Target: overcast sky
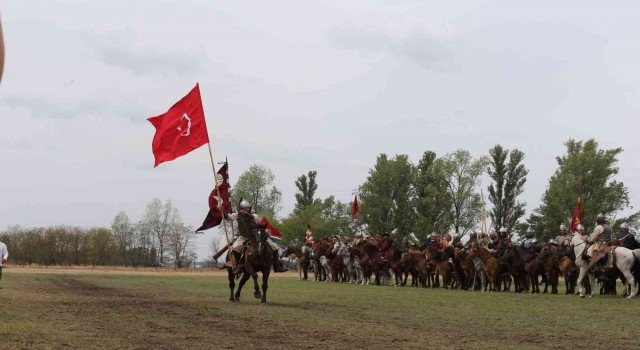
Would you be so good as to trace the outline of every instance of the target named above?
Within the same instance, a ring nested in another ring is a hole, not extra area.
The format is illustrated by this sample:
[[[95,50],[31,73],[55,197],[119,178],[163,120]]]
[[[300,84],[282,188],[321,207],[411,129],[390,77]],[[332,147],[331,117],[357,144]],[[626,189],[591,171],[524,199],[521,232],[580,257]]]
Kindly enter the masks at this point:
[[[5,73],[0,89],[0,205],[0,228],[16,224],[28,227],[53,225],[108,226],[121,209],[137,222],[151,198],[172,199],[187,224],[199,227],[207,211],[207,196],[214,184],[206,146],[155,169],[151,146],[154,129],[145,119],[163,113],[199,81],[215,160],[229,159],[232,185],[250,164],[258,163],[270,167],[283,194],[283,217],[293,209],[296,177],[311,170],[318,170],[318,196],[350,201],[380,153],[407,154],[416,163],[426,149],[442,155],[462,147],[478,158],[497,143],[524,151],[530,172],[523,197],[529,213],[537,207],[566,140],[596,138],[604,148],[624,147],[618,179],[627,184],[634,205],[640,192],[640,153],[637,140],[640,111],[640,2],[566,1],[239,1],[0,1],[6,49]],[[212,230],[198,238],[200,259],[209,255],[207,244],[218,231]]]

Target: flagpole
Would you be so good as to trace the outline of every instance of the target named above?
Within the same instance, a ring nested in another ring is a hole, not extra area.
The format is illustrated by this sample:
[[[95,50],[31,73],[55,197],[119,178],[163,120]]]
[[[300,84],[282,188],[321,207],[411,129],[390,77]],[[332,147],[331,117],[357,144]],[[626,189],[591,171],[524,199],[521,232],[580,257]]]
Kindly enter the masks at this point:
[[[214,180],[215,190],[219,199],[220,195],[218,183],[217,178],[217,174],[213,157],[210,141],[208,141],[207,144],[209,152],[212,168]],[[231,240],[230,239],[225,225],[223,223],[223,230],[225,234],[225,237],[227,241],[227,249],[231,249],[232,240]],[[222,202],[218,207],[223,221],[226,219],[224,209],[223,211]],[[236,265],[235,259],[233,254],[230,255],[230,260],[232,265],[235,269]],[[204,106],[201,99],[203,115],[204,117]],[[206,118],[203,118],[205,125],[206,129]],[[233,240],[233,225],[232,227],[232,238]],[[199,90],[199,85],[197,82],[196,85]],[[207,135],[208,137],[208,130]]]

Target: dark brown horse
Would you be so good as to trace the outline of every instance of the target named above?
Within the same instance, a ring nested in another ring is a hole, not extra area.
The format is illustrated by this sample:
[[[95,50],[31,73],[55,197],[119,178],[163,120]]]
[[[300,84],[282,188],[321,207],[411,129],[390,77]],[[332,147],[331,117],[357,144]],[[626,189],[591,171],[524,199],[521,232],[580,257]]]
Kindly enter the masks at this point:
[[[361,254],[360,261],[364,271],[365,279],[370,278],[372,272],[375,276],[375,284],[380,286],[381,274],[383,273],[384,265],[387,265],[383,262],[383,258],[377,244],[369,241],[363,241],[360,246],[361,250]]]
[[[525,269],[525,263],[521,253],[517,249],[510,240],[506,240],[503,247],[504,251],[500,259],[501,262],[506,265],[509,272],[513,278],[516,293],[521,293],[527,289],[527,275]]]
[[[409,272],[412,276],[412,279],[416,281],[415,286],[420,286],[424,288],[427,284],[427,280],[429,276],[429,267],[425,257],[422,251],[418,249],[414,248],[410,248],[408,251],[402,254],[401,261],[405,267]],[[413,280],[411,285],[414,286]]]
[[[240,296],[242,288],[249,278],[253,278],[254,284],[254,297],[261,300],[262,304],[267,302],[268,279],[271,271],[273,253],[267,241],[268,236],[266,230],[266,225],[258,225],[252,231],[251,236],[247,242],[245,250],[242,256],[244,263],[244,272],[234,295],[235,282],[235,278],[232,267],[227,266],[230,292],[230,301],[235,302],[240,301]],[[262,272],[262,293],[260,290],[257,279],[258,277],[258,272]],[[231,254],[227,254],[227,261],[229,261]]]
[[[558,263],[559,261],[557,250],[558,246],[553,243],[546,243],[542,248],[540,252],[539,257],[543,264],[545,270],[547,274],[549,283],[551,286],[551,294],[558,294],[558,286],[559,276],[560,272]],[[545,290],[546,293],[546,287]]]
[[[463,290],[467,290],[471,287],[474,280],[475,272],[475,268],[473,262],[468,257],[464,250],[458,247],[454,248],[454,265],[456,266],[456,270],[459,276],[461,289]]]
[[[289,245],[286,249],[284,253],[285,256],[294,255],[298,260],[300,270],[299,272],[301,280],[308,280],[308,271],[310,264],[310,256],[311,250],[310,248],[306,249],[304,253],[301,249],[293,245]]]

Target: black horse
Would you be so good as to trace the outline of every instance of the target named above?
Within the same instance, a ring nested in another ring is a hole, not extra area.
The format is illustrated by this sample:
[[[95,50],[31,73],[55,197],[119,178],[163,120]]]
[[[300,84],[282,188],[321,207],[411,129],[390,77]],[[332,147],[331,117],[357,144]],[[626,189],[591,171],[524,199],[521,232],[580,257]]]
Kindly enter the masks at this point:
[[[235,276],[231,267],[227,266],[230,292],[230,301],[235,302],[240,301],[241,290],[249,278],[253,278],[254,284],[254,297],[261,300],[262,304],[267,302],[268,280],[272,264],[273,254],[272,250],[267,241],[268,237],[266,230],[266,225],[256,225],[252,232],[250,237],[245,244],[244,252],[241,259],[244,261],[244,270],[237,289],[234,295],[235,281]],[[257,279],[258,277],[258,272],[262,272],[262,293],[260,290]],[[227,261],[229,261],[231,254],[227,254]]]

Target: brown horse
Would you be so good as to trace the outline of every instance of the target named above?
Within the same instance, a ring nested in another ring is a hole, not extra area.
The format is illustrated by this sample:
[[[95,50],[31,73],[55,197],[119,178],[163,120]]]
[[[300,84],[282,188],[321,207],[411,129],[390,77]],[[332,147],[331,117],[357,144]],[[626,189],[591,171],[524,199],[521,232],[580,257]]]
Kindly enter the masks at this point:
[[[440,251],[433,249],[427,249],[425,255],[427,262],[432,264],[436,267],[443,278],[443,288],[447,290],[450,282],[450,274],[452,267],[449,263],[449,258],[453,256],[453,249],[449,247]]]
[[[344,263],[342,257],[338,256],[334,249],[333,244],[328,243],[321,243],[320,248],[320,254],[324,256],[326,260],[326,266],[328,266],[331,275],[330,279],[333,283],[338,281],[344,266]]]
[[[405,272],[405,268],[401,260],[402,253],[398,248],[393,248],[391,256],[389,260],[389,266],[394,274],[395,278],[395,286],[404,286],[403,279],[403,273]]]
[[[242,288],[249,278],[253,278],[254,284],[254,297],[261,300],[263,304],[267,303],[268,278],[271,270],[273,253],[267,241],[268,235],[266,231],[266,225],[258,225],[252,231],[251,236],[247,242],[245,250],[242,256],[244,260],[244,271],[237,290],[234,295],[235,283],[233,269],[229,263],[227,268],[230,291],[230,301],[235,302],[239,302]],[[262,293],[260,290],[257,279],[258,276],[257,272],[262,272]],[[227,254],[227,261],[229,261],[231,254]]]
[[[288,256],[293,255],[298,259],[299,268],[299,278],[302,280],[308,280],[308,271],[310,264],[310,255],[311,251],[310,248],[306,249],[304,253],[301,249],[293,245],[289,245],[285,250],[284,255]]]
[[[472,259],[477,256],[482,260],[484,270],[486,272],[488,281],[487,282],[488,286],[487,289],[493,291],[497,291],[498,286],[497,283],[497,277],[498,273],[499,263],[498,259],[492,256],[490,252],[487,248],[479,246],[479,243],[474,243],[471,248],[467,258]]]

